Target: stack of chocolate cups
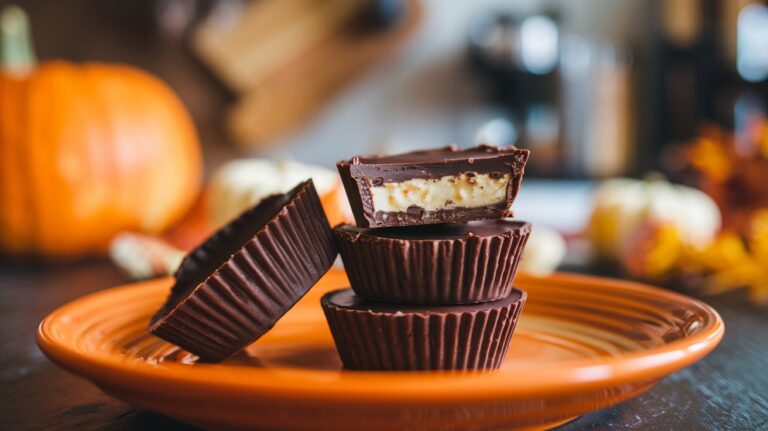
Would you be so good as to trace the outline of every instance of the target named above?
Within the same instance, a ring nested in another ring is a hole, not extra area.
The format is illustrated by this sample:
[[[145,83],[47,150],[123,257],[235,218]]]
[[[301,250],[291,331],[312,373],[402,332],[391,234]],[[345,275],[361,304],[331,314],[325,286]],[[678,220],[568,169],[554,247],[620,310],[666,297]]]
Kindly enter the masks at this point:
[[[515,147],[480,146],[462,150],[452,147],[382,157],[356,157],[337,164],[358,226],[343,224],[334,228],[334,237],[352,287],[327,293],[321,302],[338,351],[345,368],[360,370],[468,370],[497,368],[501,365],[526,298],[525,292],[513,286],[515,272],[531,229],[529,223],[510,220],[510,209],[519,189],[529,152]]]

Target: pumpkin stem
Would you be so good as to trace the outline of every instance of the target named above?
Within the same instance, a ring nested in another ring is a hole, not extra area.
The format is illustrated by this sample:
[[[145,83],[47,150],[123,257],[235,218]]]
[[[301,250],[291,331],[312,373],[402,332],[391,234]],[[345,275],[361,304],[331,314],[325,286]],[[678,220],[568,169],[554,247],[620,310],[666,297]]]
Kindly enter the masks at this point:
[[[36,59],[31,39],[31,35],[28,16],[24,10],[15,5],[11,5],[4,8],[0,16],[0,66],[8,72],[15,74],[23,75],[33,68],[36,63]]]

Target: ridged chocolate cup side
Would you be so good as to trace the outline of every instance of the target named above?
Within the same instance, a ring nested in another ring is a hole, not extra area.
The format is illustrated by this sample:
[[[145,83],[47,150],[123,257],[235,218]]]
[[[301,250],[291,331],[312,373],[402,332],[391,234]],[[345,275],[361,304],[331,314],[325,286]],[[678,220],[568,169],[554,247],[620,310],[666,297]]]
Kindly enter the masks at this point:
[[[499,230],[490,234],[477,235],[470,233],[456,237],[448,237],[454,225],[440,225],[405,228],[398,228],[402,231],[417,229],[422,238],[392,237],[380,229],[368,230],[341,224],[334,229],[334,236],[353,290],[360,296],[380,301],[394,303],[444,305],[477,303],[497,300],[507,297],[513,289],[512,285],[518,265],[531,230],[530,223],[505,220],[493,220],[466,224]]]
[[[356,370],[400,371],[431,370],[485,370],[499,368],[508,350],[511,338],[526,298],[525,292],[515,289],[508,297],[498,301],[473,305],[428,307],[405,307],[374,303],[358,297],[348,289],[342,289],[324,295],[321,302],[338,351],[345,368]]]
[[[149,330],[153,334],[198,355],[204,361],[214,362],[222,360],[236,353],[261,336],[303,296],[331,266],[337,254],[329,226],[312,181],[306,181],[286,194],[269,197],[216,233],[186,257],[176,274],[177,279],[168,302],[153,318]]]

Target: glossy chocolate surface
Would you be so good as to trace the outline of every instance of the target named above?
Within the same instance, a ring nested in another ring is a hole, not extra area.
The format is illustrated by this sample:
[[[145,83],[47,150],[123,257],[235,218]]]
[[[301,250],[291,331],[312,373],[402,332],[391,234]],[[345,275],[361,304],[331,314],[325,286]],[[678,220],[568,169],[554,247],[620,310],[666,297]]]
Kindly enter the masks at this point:
[[[166,303],[152,318],[148,331],[197,355],[204,361],[213,362],[222,360],[236,353],[269,330],[306,292],[331,266],[337,254],[331,231],[313,183],[309,180],[298,185],[288,193],[269,197],[231,222],[189,253],[176,273],[176,282]]]
[[[520,149],[513,146],[501,147],[486,145],[480,145],[475,147],[460,149],[456,146],[448,146],[432,149],[391,155],[375,156],[356,156],[347,161],[338,162],[337,167],[349,166],[352,175],[370,177],[374,185],[384,182],[399,182],[415,178],[428,179],[438,179],[445,176],[456,175],[462,172],[501,174],[512,172],[520,172],[524,167],[530,152],[526,149]]]
[[[523,221],[503,219],[496,220],[483,220],[457,224],[436,224],[421,226],[414,226],[368,229],[346,224],[339,225],[335,228],[351,235],[387,239],[397,239],[419,241],[435,241],[464,238],[469,236],[490,237],[510,232],[516,232],[521,230],[530,231],[530,224]]]
[[[358,156],[336,163],[357,224],[361,227],[381,227],[419,225],[441,223],[460,223],[473,220],[494,219],[512,216],[511,206],[518,193],[530,151],[512,146],[502,147],[481,145],[463,150],[453,146],[386,156]],[[454,207],[428,211],[416,205],[409,207],[407,211],[379,211],[374,207],[371,189],[387,183],[398,183],[415,179],[438,180],[447,176],[459,176],[463,174],[485,174],[492,178],[510,177],[503,202],[475,207]]]
[[[367,299],[355,294],[351,289],[344,289],[329,293],[322,298],[323,303],[340,308],[356,310],[371,313],[398,314],[396,313],[439,314],[474,312],[498,308],[519,301],[523,293],[519,290],[515,289],[506,297],[500,300],[473,304],[445,305],[417,305],[395,304],[383,302]]]

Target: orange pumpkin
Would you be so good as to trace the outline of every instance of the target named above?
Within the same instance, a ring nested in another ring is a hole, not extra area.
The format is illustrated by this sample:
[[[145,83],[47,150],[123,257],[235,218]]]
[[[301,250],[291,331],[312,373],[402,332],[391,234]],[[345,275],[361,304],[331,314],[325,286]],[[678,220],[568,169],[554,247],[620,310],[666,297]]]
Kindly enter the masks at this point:
[[[102,252],[115,233],[126,229],[152,233],[162,231],[181,218],[191,206],[200,189],[202,177],[201,151],[193,122],[177,96],[158,79],[133,67],[98,63],[74,64],[58,60],[36,65],[29,49],[25,15],[17,8],[8,8],[1,17],[5,51],[0,72],[0,253],[15,255],[37,255],[53,257],[76,256]]]

